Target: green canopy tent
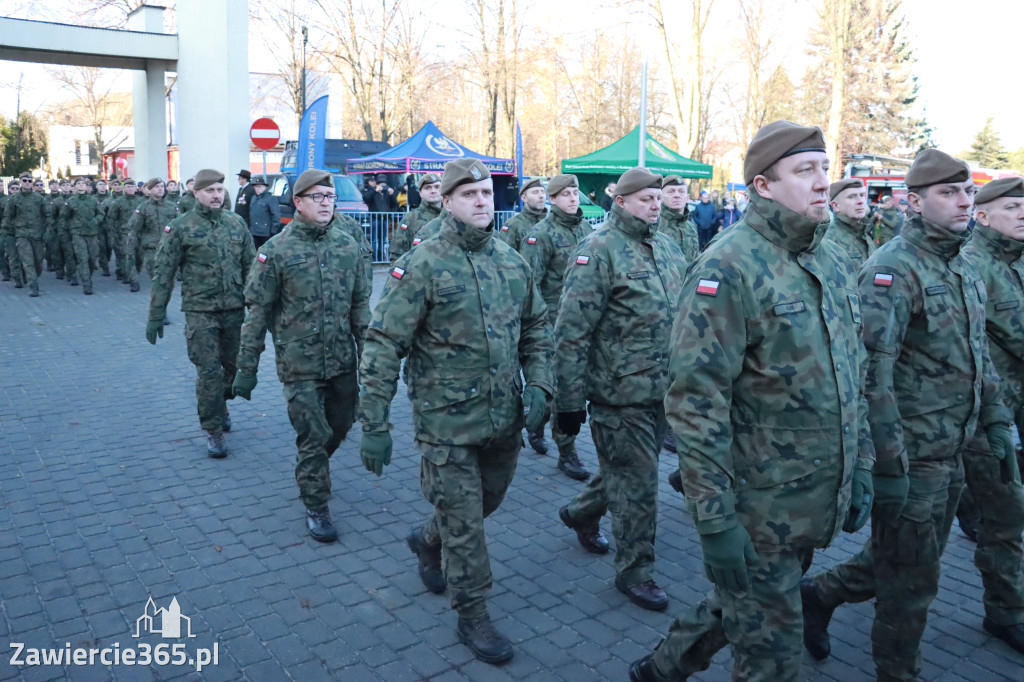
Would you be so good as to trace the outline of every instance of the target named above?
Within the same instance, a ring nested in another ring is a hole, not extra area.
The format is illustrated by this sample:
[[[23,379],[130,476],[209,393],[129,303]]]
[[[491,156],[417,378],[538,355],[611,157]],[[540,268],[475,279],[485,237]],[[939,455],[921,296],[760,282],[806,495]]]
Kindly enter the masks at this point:
[[[578,175],[582,191],[587,192],[594,190],[600,203],[601,193],[608,182],[614,182],[623,172],[638,165],[639,147],[639,125],[625,136],[610,145],[586,155],[562,161],[561,171]],[[656,140],[648,132],[645,145],[645,165],[650,171],[664,175],[677,174],[684,178],[712,179],[712,166],[689,159],[666,147]]]

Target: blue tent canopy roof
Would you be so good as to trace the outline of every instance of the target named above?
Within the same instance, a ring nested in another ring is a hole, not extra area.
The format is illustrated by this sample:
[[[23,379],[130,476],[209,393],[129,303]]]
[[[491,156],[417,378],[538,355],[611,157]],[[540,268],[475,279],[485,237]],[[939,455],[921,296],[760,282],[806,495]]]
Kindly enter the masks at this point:
[[[446,163],[452,160],[465,157],[479,159],[492,174],[515,175],[514,160],[487,156],[474,152],[452,140],[439,130],[432,120],[428,122],[410,138],[394,147],[373,155],[349,160],[347,164],[347,172],[352,173],[383,172],[442,172]]]

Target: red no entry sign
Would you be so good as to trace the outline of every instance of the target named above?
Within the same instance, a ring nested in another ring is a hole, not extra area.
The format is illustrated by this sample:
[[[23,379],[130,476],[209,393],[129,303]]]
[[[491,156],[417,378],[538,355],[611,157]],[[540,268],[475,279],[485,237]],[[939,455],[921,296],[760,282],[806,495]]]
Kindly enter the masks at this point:
[[[280,138],[280,130],[278,126],[272,119],[264,117],[256,120],[252,125],[250,129],[250,138],[253,144],[259,148],[265,150],[272,149],[278,142]]]

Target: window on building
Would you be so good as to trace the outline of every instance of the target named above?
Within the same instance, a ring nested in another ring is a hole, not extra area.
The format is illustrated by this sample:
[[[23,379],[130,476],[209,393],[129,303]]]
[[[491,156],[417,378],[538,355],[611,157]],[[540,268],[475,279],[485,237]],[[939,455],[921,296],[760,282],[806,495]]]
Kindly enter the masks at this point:
[[[82,157],[81,150],[82,142],[76,140],[74,144],[75,154],[75,165],[82,165],[81,155]]]

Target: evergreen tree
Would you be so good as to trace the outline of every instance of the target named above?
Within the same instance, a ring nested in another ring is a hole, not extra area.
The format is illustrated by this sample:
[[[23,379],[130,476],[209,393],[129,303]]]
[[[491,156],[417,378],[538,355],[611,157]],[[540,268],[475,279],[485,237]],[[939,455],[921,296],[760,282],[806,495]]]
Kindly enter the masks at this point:
[[[1010,160],[1008,152],[1003,146],[993,126],[993,118],[989,116],[984,126],[976,135],[971,145],[971,151],[964,155],[967,160],[974,161],[981,167],[1001,169],[1010,167]]]
[[[16,120],[8,120],[0,117],[0,175],[16,177],[22,173],[39,167],[40,158],[45,156],[47,152],[45,133],[39,120],[29,112],[22,112]]]

